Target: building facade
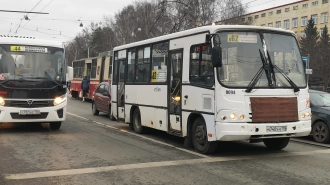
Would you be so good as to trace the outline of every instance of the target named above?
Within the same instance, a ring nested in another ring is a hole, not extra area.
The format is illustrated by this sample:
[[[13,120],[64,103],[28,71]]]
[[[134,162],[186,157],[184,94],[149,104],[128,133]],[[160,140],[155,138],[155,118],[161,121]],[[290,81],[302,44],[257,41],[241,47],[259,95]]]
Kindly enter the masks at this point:
[[[245,15],[241,18],[243,22],[248,21],[252,23],[252,25],[273,27],[291,30],[295,32],[298,38],[305,36],[304,30],[310,18],[313,18],[315,24],[320,34],[321,34],[325,25],[329,28],[330,25],[328,19],[329,21],[330,5],[329,0],[302,0],[296,2],[275,7],[251,13]],[[220,24],[224,24],[224,20],[217,23]]]

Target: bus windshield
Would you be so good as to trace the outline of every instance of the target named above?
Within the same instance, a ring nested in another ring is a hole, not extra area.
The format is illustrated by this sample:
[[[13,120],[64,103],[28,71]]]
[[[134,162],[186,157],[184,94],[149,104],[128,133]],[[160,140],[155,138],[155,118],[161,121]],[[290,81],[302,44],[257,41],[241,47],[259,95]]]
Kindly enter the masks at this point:
[[[251,81],[263,65],[261,56],[260,55],[260,50],[265,55],[260,32],[220,32],[221,45],[222,49],[222,67],[218,68],[218,78],[221,84],[228,87],[240,87],[244,88],[248,86]],[[273,33],[261,33],[264,37],[267,50],[270,56],[270,60],[274,66],[275,65],[289,78],[299,87],[306,87],[306,84],[304,67],[296,40],[294,36],[281,34],[272,32]],[[291,87],[290,83],[285,78],[279,71],[274,69],[275,75],[275,86],[279,88],[286,87]],[[255,85],[256,88],[260,87],[269,88],[269,82],[264,72],[261,77]]]
[[[64,50],[61,48],[46,47],[34,46],[20,46],[4,45],[0,45],[0,82],[6,80],[14,81],[19,80],[33,80],[40,81],[40,79],[43,79],[55,81],[58,83],[65,83],[66,79],[66,70],[64,56]]]

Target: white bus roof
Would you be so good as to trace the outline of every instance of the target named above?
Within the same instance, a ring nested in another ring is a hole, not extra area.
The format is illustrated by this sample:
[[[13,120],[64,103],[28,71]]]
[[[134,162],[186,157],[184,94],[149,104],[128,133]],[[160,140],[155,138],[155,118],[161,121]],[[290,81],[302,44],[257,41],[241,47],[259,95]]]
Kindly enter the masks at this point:
[[[50,47],[63,48],[63,44],[61,42],[50,40],[45,40],[35,39],[31,37],[26,37],[24,38],[20,36],[8,36],[0,35],[0,44],[26,45],[30,45],[41,46]]]
[[[205,32],[209,31],[211,33],[215,33],[213,32],[222,30],[231,29],[235,29],[239,30],[241,29],[262,30],[273,31],[285,33],[290,34],[294,34],[294,32],[289,30],[285,30],[280,28],[276,28],[260,26],[240,25],[213,25],[211,26],[207,26],[199,27],[174,33],[149,39],[124,45],[119,46],[114,48],[113,50],[116,51],[128,48],[130,48],[142,45],[168,40],[189,35],[197,34],[198,33]]]

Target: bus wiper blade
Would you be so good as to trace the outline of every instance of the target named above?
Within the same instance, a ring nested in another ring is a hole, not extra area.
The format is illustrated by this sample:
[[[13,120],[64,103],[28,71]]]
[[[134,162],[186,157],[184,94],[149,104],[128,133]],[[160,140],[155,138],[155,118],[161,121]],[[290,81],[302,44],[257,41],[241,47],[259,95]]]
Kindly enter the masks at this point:
[[[281,70],[278,66],[274,65],[274,68],[278,70],[281,75],[285,78],[294,89],[294,93],[295,92],[301,91],[300,90],[296,84]]]
[[[258,81],[261,77],[264,71],[263,67],[261,67],[257,73],[253,78],[249,84],[246,90],[244,91],[250,93],[257,83]]]
[[[255,86],[258,81],[261,77],[264,71],[266,71],[266,75],[269,83],[271,82],[267,75],[266,67],[266,63],[265,59],[262,54],[261,50],[259,49],[260,58],[261,58],[263,66],[261,67],[257,73],[253,78],[249,84],[246,90],[244,91],[250,93]]]

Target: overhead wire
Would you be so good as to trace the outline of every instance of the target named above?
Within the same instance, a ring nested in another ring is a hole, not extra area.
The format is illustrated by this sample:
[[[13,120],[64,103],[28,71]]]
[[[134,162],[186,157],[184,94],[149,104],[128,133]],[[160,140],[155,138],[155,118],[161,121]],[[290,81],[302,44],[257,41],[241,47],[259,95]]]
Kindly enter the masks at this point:
[[[23,20],[23,18],[22,18],[18,25],[17,29],[16,30],[15,32],[16,34]],[[39,5],[42,0],[40,0],[30,11],[30,12],[33,11],[34,8]],[[27,18],[28,13],[27,15],[26,13],[25,18]],[[11,32],[10,30],[9,34]],[[16,26],[15,25],[15,27],[16,27]]]

